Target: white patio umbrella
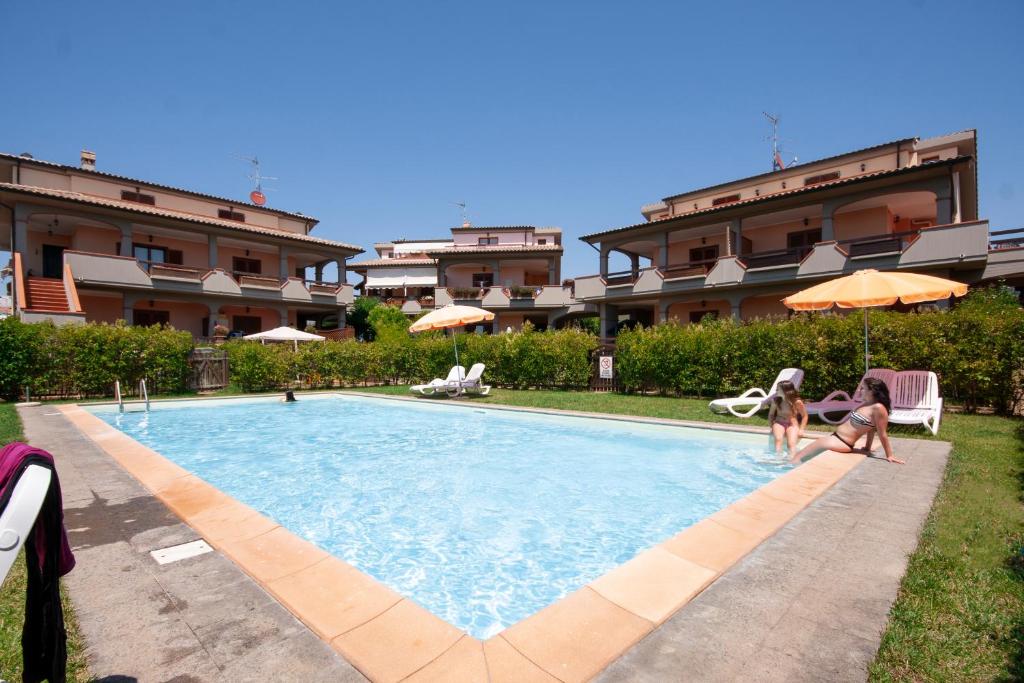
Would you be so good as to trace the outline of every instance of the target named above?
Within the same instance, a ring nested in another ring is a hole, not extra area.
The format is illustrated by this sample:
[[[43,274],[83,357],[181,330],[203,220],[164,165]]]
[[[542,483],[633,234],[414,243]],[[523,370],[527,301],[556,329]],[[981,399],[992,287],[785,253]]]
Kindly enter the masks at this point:
[[[297,352],[297,346],[299,341],[324,341],[327,339],[320,335],[309,333],[285,326],[274,328],[274,329],[244,336],[243,339],[250,340],[260,340],[264,345],[267,341],[284,342],[293,342],[293,347]]]

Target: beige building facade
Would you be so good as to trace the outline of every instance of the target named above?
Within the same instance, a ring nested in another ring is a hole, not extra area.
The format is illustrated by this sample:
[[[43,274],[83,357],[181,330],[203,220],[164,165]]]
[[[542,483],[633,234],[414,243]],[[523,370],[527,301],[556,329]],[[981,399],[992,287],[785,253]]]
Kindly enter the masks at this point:
[[[935,138],[899,140],[776,171],[675,195],[642,207],[643,223],[585,235],[581,239],[599,250],[599,273],[576,279],[575,298],[600,308],[602,335],[612,336],[625,318],[648,324],[669,320],[696,322],[708,315],[741,319],[789,314],[780,299],[815,283],[867,268],[920,271],[973,283],[1003,279],[1018,285],[1024,269],[1024,253],[1017,242],[991,230],[978,211],[976,132],[971,130]],[[618,271],[609,268],[613,253],[629,267]]]
[[[479,306],[496,314],[487,331],[494,332],[521,328],[527,321],[541,329],[558,324],[565,316],[596,312],[596,306],[579,305],[572,297],[572,285],[563,285],[561,278],[562,234],[560,229],[529,226],[501,226],[479,227],[467,224],[451,229],[451,237],[433,240],[399,240],[375,245],[379,258],[352,263],[351,269],[365,278],[355,287],[367,295],[376,296],[411,315],[453,303]]]
[[[49,319],[59,323],[126,321],[130,324],[166,323],[202,338],[210,335],[217,322],[241,334],[287,325],[337,331],[344,329],[345,310],[353,299],[353,288],[345,282],[347,260],[362,251],[359,247],[312,236],[317,220],[313,217],[112,174],[95,170],[95,155],[84,151],[79,167],[37,160],[27,155],[0,154],[0,224],[10,225],[10,230],[0,230],[0,249],[12,251],[14,310],[25,320]],[[334,262],[338,276],[324,282],[324,268]]]

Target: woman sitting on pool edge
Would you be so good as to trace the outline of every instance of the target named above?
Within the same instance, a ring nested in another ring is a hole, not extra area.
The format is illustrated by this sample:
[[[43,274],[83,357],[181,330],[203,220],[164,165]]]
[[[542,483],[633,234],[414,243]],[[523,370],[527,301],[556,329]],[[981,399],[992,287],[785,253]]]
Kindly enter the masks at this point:
[[[888,419],[891,403],[888,388],[884,381],[876,378],[868,378],[864,380],[864,402],[851,413],[848,420],[840,424],[832,434],[818,439],[805,447],[792,456],[791,462],[798,463],[806,458],[815,456],[827,450],[843,453],[862,453],[870,456],[873,436],[877,432],[888,462],[904,465],[904,461],[895,458],[887,432]],[[855,443],[867,433],[865,448],[856,448]]]

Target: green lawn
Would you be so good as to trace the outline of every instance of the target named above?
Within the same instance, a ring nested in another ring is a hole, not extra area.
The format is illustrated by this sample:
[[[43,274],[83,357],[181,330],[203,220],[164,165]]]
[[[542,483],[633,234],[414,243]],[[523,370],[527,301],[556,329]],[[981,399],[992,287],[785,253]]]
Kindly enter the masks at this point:
[[[0,589],[0,680],[21,681],[21,633],[23,622],[26,585],[25,563],[23,551]],[[66,589],[61,592],[68,638],[68,680],[74,682],[90,680],[84,654],[84,647]],[[21,424],[13,405],[0,402],[0,445],[23,439]]]
[[[944,481],[923,532],[920,545],[912,557],[879,652],[870,672],[873,681],[1024,680],[1024,508],[1021,503],[1024,480],[1024,421],[992,416],[947,414],[938,438],[953,442],[953,450]],[[712,414],[703,400],[558,391],[518,391],[494,389],[491,396],[470,399],[475,403],[489,403],[767,426],[764,415],[746,420]],[[892,431],[897,436],[931,438],[923,429],[899,426]],[[409,396],[407,387],[379,387],[363,391]]]

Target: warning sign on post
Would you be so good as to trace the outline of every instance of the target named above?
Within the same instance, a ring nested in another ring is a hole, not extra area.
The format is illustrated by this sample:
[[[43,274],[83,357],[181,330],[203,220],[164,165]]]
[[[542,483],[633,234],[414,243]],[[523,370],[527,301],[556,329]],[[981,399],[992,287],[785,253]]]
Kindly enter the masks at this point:
[[[599,377],[602,379],[613,379],[613,356],[600,356],[599,361]]]

